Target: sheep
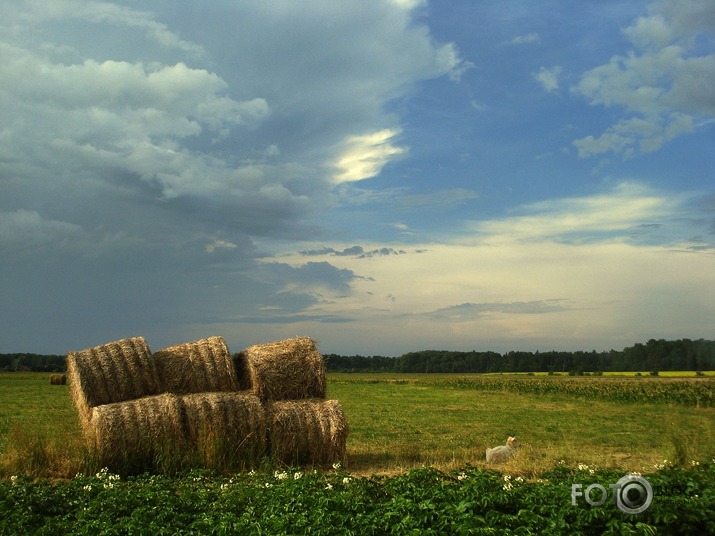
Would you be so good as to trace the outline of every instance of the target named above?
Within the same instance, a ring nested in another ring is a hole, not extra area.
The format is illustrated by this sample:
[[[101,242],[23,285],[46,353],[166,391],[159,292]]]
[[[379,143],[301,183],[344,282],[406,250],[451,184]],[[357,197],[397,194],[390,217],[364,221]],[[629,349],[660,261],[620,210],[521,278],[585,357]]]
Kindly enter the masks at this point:
[[[498,446],[494,448],[486,448],[486,459],[487,463],[501,463],[506,461],[515,454],[516,450],[519,448],[520,444],[516,437],[509,436],[505,445]]]

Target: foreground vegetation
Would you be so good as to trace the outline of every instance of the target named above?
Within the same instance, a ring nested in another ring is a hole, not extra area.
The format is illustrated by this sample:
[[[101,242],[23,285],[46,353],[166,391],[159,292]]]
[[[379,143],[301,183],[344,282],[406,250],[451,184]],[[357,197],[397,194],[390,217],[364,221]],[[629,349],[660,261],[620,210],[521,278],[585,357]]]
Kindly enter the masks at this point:
[[[715,408],[712,403],[715,380],[709,371],[704,377],[599,377],[419,374],[328,374],[328,397],[340,400],[350,425],[346,462],[341,468],[284,468],[264,462],[254,473],[236,473],[235,468],[219,464],[210,471],[176,467],[164,472],[159,462],[154,473],[132,476],[111,474],[94,465],[79,435],[79,423],[66,385],[50,385],[49,374],[0,373],[0,533],[5,534],[262,534],[368,534],[399,533],[470,534],[547,533],[624,534],[715,534]],[[626,515],[609,502],[599,507],[571,501],[571,485],[613,484],[628,471],[646,474],[656,492],[652,506],[642,514]],[[483,449],[503,443],[508,435],[517,435],[523,444],[516,457],[502,466],[488,466]]]
[[[695,534],[715,534],[715,464],[702,464],[686,470],[666,466],[647,476],[655,494],[651,506],[641,514],[625,514],[609,501],[600,506],[589,506],[583,501],[572,504],[571,484],[614,483],[623,475],[612,471],[595,471],[584,464],[576,468],[558,467],[534,481],[470,467],[447,473],[429,467],[393,477],[355,477],[342,471],[305,473],[302,469],[236,475],[231,477],[196,471],[177,477],[149,475],[126,479],[104,471],[90,477],[79,475],[65,483],[34,482],[21,476],[0,481],[0,532],[7,534],[372,534]]]

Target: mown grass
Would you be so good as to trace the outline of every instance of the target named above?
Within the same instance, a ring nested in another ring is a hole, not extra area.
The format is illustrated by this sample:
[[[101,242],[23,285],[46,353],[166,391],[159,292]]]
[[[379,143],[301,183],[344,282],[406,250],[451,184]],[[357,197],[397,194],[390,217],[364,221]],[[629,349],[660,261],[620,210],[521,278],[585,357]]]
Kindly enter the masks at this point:
[[[394,474],[425,466],[451,470],[468,464],[486,468],[484,449],[503,443],[508,435],[518,435],[522,444],[519,455],[499,469],[530,478],[561,464],[574,466],[578,464],[646,473],[664,460],[686,466],[694,461],[707,461],[715,458],[715,408],[663,403],[625,402],[554,392],[543,394],[517,390],[520,384],[493,384],[490,391],[472,387],[479,375],[328,374],[328,397],[340,400],[350,426],[347,450],[347,469],[356,474]],[[94,470],[80,436],[78,419],[66,386],[49,385],[49,374],[9,373],[0,375],[0,475],[26,474],[32,476],[63,477]],[[715,388],[715,380],[704,378],[697,380]],[[643,382],[636,378],[622,378],[621,383]],[[528,382],[532,377],[507,376]],[[605,377],[582,380],[600,382]],[[555,377],[548,380],[558,382],[563,378]],[[651,381],[670,381],[662,377]]]
[[[645,471],[666,460],[687,464],[693,461],[712,459],[715,454],[715,409],[662,404],[624,403],[562,395],[507,391],[490,391],[449,387],[451,381],[466,379],[464,375],[398,375],[386,376],[347,374],[331,375],[328,396],[340,399],[351,426],[348,448],[350,469],[359,472],[400,472],[427,464],[447,470],[469,463],[485,467],[484,449],[503,443],[508,435],[516,435],[523,442],[519,455],[504,466],[505,470],[528,476],[534,476],[562,462],[635,471]],[[469,381],[478,381],[476,376],[470,376]]]

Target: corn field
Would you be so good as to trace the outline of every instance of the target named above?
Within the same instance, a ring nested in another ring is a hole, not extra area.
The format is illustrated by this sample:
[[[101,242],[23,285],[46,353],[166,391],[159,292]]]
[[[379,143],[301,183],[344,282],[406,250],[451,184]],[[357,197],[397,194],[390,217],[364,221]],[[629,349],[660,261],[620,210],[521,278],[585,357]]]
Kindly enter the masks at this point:
[[[434,384],[457,389],[495,391],[506,391],[520,393],[573,396],[582,398],[607,400],[613,402],[667,404],[700,407],[715,407],[715,380],[709,378],[691,379],[587,377],[523,377],[478,376],[480,377],[458,378],[443,381],[435,380]]]

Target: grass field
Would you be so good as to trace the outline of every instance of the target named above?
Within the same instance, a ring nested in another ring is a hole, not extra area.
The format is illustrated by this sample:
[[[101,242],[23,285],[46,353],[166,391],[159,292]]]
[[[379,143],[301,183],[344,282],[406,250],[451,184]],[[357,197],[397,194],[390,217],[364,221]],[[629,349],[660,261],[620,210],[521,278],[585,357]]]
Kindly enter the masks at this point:
[[[50,385],[48,374],[0,373],[0,534],[19,534],[400,534],[715,534],[715,380],[711,377],[553,377],[518,375],[445,375],[329,374],[328,397],[340,400],[351,428],[347,449],[347,464],[320,469],[276,467],[267,462],[251,472],[193,470],[169,474],[121,475],[93,466],[79,435],[79,422],[66,385]],[[643,473],[652,486],[651,504],[637,516],[618,510],[614,490],[608,503],[594,506],[572,495],[573,486],[614,485],[627,472]],[[517,435],[523,444],[516,457],[501,466],[491,466],[485,463],[484,448],[502,443],[508,435]]]
[[[710,376],[698,378],[603,378],[535,377],[520,375],[490,376],[435,374],[328,374],[328,397],[340,400],[351,428],[347,450],[347,469],[356,474],[393,474],[428,465],[447,471],[468,464],[485,467],[484,448],[503,444],[508,435],[516,435],[523,444],[517,457],[503,466],[504,470],[531,478],[562,463],[645,472],[666,460],[680,465],[715,459],[715,404],[689,404],[674,395],[675,403],[668,403],[667,393],[700,392],[700,398],[715,397],[715,380]],[[30,373],[0,374],[0,473],[68,478],[83,469],[85,452],[79,433],[78,419],[66,386],[50,385],[48,374]],[[622,402],[616,399],[619,392],[637,387],[641,402]],[[527,391],[543,383],[552,391],[545,394]],[[658,391],[662,399],[649,395]],[[579,396],[565,392],[567,387]]]
[[[561,463],[578,464],[636,471],[647,471],[665,460],[682,464],[715,458],[715,408],[663,403],[624,403],[610,400],[555,394],[535,394],[511,390],[496,391],[448,387],[457,384],[483,381],[480,376],[428,374],[402,375],[332,374],[327,395],[340,400],[351,424],[351,433],[348,443],[350,469],[359,472],[400,472],[410,468],[429,465],[445,469],[455,468],[466,464],[485,465],[484,449],[504,443],[508,435],[516,435],[522,443],[519,455],[504,466],[505,470],[531,477]],[[510,390],[526,387],[529,377],[508,377]],[[579,379],[592,385],[614,385],[603,378]],[[715,389],[715,381],[701,380],[711,393]],[[662,386],[665,379],[652,379],[656,386]],[[565,382],[568,378],[549,378],[553,382]],[[627,379],[628,384],[642,380]]]

